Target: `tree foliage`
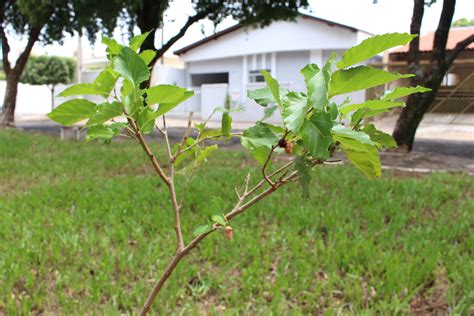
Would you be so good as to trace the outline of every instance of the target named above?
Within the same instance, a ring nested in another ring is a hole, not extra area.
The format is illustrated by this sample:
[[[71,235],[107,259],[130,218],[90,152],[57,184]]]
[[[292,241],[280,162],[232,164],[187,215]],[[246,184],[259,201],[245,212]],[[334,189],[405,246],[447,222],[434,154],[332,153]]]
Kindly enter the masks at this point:
[[[451,26],[456,27],[465,27],[474,26],[474,19],[468,20],[470,19],[464,18],[462,18],[457,20],[453,22],[452,22]]]
[[[49,85],[54,86],[58,84],[67,84],[73,82],[75,75],[75,63],[74,59],[56,56],[33,56],[30,57],[20,80],[23,83],[35,85]]]

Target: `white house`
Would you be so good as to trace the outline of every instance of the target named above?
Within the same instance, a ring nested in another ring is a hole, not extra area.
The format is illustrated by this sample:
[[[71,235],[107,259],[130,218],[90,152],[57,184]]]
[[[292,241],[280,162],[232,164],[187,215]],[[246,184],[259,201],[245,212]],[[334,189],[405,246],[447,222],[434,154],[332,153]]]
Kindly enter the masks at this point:
[[[194,89],[196,94],[185,105],[177,107],[173,114],[178,115],[191,111],[200,114],[204,118],[208,117],[215,107],[223,105],[227,92],[235,104],[242,105],[245,110],[234,115],[234,120],[245,121],[256,121],[263,115],[263,109],[251,100],[246,97],[248,90],[259,88],[264,85],[260,70],[267,70],[285,87],[298,91],[305,90],[304,80],[299,70],[309,63],[323,64],[333,51],[339,54],[370,36],[371,34],[352,27],[307,15],[302,15],[294,22],[278,21],[265,28],[244,27],[240,25],[233,26],[178,50],[175,52],[185,64],[184,69],[178,70],[158,65],[154,72],[155,84],[172,83]],[[366,94],[362,91],[349,94],[353,102],[363,102]],[[344,100],[346,96],[339,96],[339,101]]]

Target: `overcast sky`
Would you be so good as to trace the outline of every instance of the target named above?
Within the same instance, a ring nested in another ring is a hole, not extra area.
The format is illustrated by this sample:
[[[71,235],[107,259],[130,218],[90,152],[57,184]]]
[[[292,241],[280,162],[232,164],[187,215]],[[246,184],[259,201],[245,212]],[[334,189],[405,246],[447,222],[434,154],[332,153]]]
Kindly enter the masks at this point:
[[[373,0],[310,0],[310,12],[306,12],[318,17],[358,28],[376,34],[391,32],[408,32],[410,23],[413,5],[413,0],[378,0],[378,4],[373,4]],[[164,33],[165,40],[173,36],[185,22],[188,16],[194,14],[190,0],[178,0],[172,2],[166,13]],[[231,19],[227,19],[215,28],[210,21],[203,21],[191,27],[186,34],[169,52],[192,43],[215,32],[237,23]],[[35,54],[43,54],[72,56],[77,47],[77,39],[67,37],[63,45],[55,44],[45,47],[37,45],[34,50]],[[443,2],[439,1],[426,9],[422,26],[422,33],[436,29]],[[474,19],[474,0],[458,0],[454,16],[454,20],[461,18]],[[94,53],[99,56],[104,48],[98,44],[92,52],[88,47],[87,41],[83,40],[85,56]],[[120,41],[124,40],[126,30],[117,30],[115,37]],[[18,50],[23,41],[17,41],[13,46]],[[159,34],[156,40],[160,42]]]

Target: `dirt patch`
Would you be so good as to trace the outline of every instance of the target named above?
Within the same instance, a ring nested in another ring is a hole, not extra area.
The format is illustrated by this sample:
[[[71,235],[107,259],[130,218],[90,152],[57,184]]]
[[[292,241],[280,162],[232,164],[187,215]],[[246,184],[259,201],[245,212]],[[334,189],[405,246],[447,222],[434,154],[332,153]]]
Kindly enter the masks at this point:
[[[413,315],[449,315],[449,306],[446,299],[446,293],[448,289],[449,285],[445,269],[439,269],[435,278],[432,282],[428,283],[421,292],[414,297],[410,304],[410,310]]]

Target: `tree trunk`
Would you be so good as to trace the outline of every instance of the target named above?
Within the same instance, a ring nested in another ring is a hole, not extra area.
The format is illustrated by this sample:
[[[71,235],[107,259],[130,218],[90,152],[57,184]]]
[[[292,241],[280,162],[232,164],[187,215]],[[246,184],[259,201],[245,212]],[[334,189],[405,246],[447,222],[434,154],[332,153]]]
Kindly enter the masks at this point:
[[[393,134],[393,136],[397,143],[399,148],[408,152],[412,150],[415,137],[416,131],[425,113],[435,98],[435,91],[425,93],[412,95],[407,99],[406,106],[402,111],[397,121]]]
[[[2,111],[2,116],[0,124],[1,127],[12,126],[14,123],[14,117],[16,104],[17,90],[18,92],[19,76],[11,69],[7,77],[7,82],[5,94]]]
[[[411,151],[414,142],[416,131],[424,115],[433,101],[440,86],[442,79],[446,73],[452,61],[446,60],[446,44],[453,15],[456,1],[454,0],[443,0],[443,7],[435,36],[431,57],[430,67],[425,69],[420,65],[419,46],[419,40],[415,39],[410,45],[407,57],[407,65],[410,72],[416,75],[412,81],[412,85],[421,85],[432,89],[431,93],[415,94],[408,97],[406,105],[396,123],[393,136],[400,149]],[[412,20],[410,30],[411,34],[419,34],[423,17],[425,0],[414,0],[414,6]]]

